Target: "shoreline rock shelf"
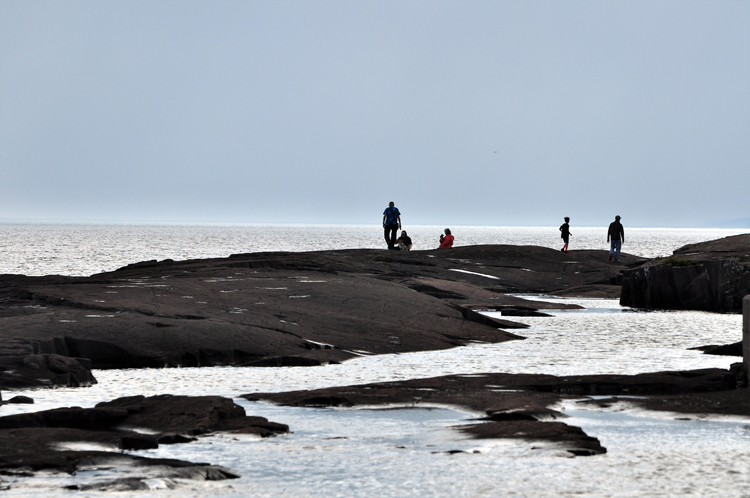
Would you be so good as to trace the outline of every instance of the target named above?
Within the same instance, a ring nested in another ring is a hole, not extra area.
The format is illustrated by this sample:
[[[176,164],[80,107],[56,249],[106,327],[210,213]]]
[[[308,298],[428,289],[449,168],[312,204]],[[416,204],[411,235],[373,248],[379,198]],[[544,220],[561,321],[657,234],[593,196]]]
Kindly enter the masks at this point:
[[[556,443],[575,456],[589,456],[607,452],[597,439],[584,433],[580,428],[551,420],[564,419],[567,415],[553,408],[563,400],[586,398],[589,402],[598,403],[588,396],[640,396],[626,399],[628,403],[653,410],[747,415],[750,393],[747,389],[737,389],[738,372],[718,369],[705,369],[683,372],[661,372],[632,375],[592,375],[559,377],[550,375],[494,373],[446,376],[422,379],[336,387],[316,390],[273,393],[252,393],[241,396],[250,401],[265,401],[287,406],[314,407],[394,406],[425,407],[438,405],[457,406],[486,414],[478,423],[461,425],[457,429],[475,438],[505,438]],[[615,398],[607,402],[611,404],[620,401]]]
[[[475,310],[504,310],[508,316],[571,306],[520,299],[506,293],[555,293],[607,295],[611,297],[619,293],[620,266],[609,264],[601,251],[572,251],[568,254],[537,246],[467,246],[446,251],[389,252],[374,250],[348,250],[299,253],[255,253],[208,260],[143,262],[112,272],[85,277],[0,275],[0,360],[8,363],[39,354],[89,359],[91,369],[231,365],[265,366],[314,365],[339,362],[361,355],[445,349],[479,341],[494,343],[523,338],[507,330],[527,327],[508,320],[493,320]],[[625,267],[642,265],[645,259],[624,255]]]
[[[88,386],[97,382],[89,369],[229,365],[258,366],[301,366],[341,362],[356,356],[445,349],[477,342],[497,343],[524,338],[506,330],[524,329],[527,325],[483,315],[480,310],[498,310],[505,316],[545,316],[544,310],[576,308],[565,304],[526,300],[509,294],[527,293],[612,298],[621,295],[626,302],[635,296],[637,275],[663,263],[623,254],[619,266],[608,262],[604,251],[573,251],[565,253],[546,248],[497,245],[464,247],[443,251],[389,252],[370,250],[246,254],[211,260],[145,262],[90,277],[0,275],[0,387]],[[644,395],[626,402],[646,409],[690,413],[748,414],[750,391],[736,388],[745,372],[735,368],[632,375],[553,376],[496,373],[461,375],[305,391],[249,394],[243,398],[296,406],[453,405],[484,413],[482,422],[459,425],[455,429],[474,438],[515,438],[556,443],[577,457],[606,453],[598,440],[561,421],[566,416],[554,408],[563,400],[586,398],[581,402],[604,406],[625,402],[615,396]],[[221,430],[267,436],[289,432],[289,427],[246,415],[243,409],[224,397],[163,396],[122,398],[87,409],[68,408],[0,417],[0,472],[21,474],[47,468],[71,473],[83,466],[116,462],[156,470],[145,477],[138,474],[74,486],[80,490],[142,490],[145,478],[231,479],[239,476],[224,468],[175,460],[150,459],[111,451],[74,451],[59,444],[82,442],[129,450],[190,442],[196,436]],[[689,249],[695,261],[728,247],[726,242]],[[150,429],[152,434],[122,430],[123,425]],[[613,396],[606,400],[591,400],[590,395]]]
[[[739,312],[742,308],[742,300],[745,295],[750,294],[750,233],[697,244],[688,245],[676,250],[672,256],[647,262],[641,267],[628,270],[624,274],[620,303],[625,306],[638,308],[688,310],[697,310],[717,312]]]
[[[139,450],[156,448],[162,444],[177,444],[195,442],[197,436],[218,432],[249,434],[265,437],[288,433],[289,426],[272,422],[262,417],[246,416],[244,409],[229,399],[216,396],[197,397],[161,395],[152,397],[134,396],[97,404],[94,408],[62,408],[0,417],[0,473],[27,476],[42,470],[71,473],[93,466],[102,468],[127,466],[134,467],[136,475],[124,480],[120,478],[99,480],[92,484],[76,485],[75,489],[108,490],[125,490],[144,489],[143,481],[149,478],[215,480],[239,478],[230,470],[205,463],[196,463],[179,460],[148,458],[120,452],[116,450]],[[81,443],[100,446],[102,450],[83,450],[69,448]],[[137,432],[123,427],[138,427]]]

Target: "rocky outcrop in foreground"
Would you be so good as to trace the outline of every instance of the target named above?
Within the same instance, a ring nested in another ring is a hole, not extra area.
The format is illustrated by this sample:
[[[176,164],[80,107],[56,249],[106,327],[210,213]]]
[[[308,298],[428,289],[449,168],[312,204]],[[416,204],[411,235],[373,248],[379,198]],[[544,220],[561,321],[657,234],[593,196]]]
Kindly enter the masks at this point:
[[[244,399],[269,401],[280,405],[317,407],[388,406],[425,406],[438,405],[459,406],[485,414],[482,422],[459,426],[455,428],[475,438],[510,438],[556,443],[574,455],[587,456],[606,452],[597,439],[586,435],[580,428],[549,420],[566,418],[565,414],[553,409],[561,400],[579,398],[594,395],[682,395],[688,399],[696,393],[736,390],[737,375],[727,370],[706,369],[681,372],[663,372],[633,375],[599,375],[562,377],[536,374],[514,374],[494,373],[446,376],[433,378],[279,393],[255,393],[244,395]]]
[[[750,294],[750,233],[683,247],[675,251],[672,257],[653,260],[638,268],[627,270],[624,274],[620,304],[636,308],[690,310],[698,310],[718,312],[734,312],[742,310],[742,300],[745,295]]]
[[[229,399],[216,396],[195,397],[163,395],[154,397],[133,396],[97,404],[95,408],[65,408],[0,417],[0,473],[15,475],[32,475],[35,471],[48,470],[72,473],[85,467],[128,466],[145,469],[139,478],[137,469],[126,479],[118,478],[77,485],[75,489],[118,490],[145,489],[144,480],[156,477],[167,479],[180,478],[215,480],[240,477],[229,470],[207,464],[165,459],[153,459],[122,453],[117,450],[137,450],[157,448],[161,444],[188,443],[195,440],[195,436],[224,431],[267,437],[288,432],[288,426],[271,422],[264,418],[246,416],[244,409]],[[93,444],[102,447],[101,451],[87,450],[78,452],[73,448],[81,443]],[[138,427],[138,433],[122,427]]]
[[[507,246],[473,246],[444,250],[407,252],[375,250],[349,250],[303,253],[255,253],[210,260],[146,262],[91,277],[48,277],[0,276],[0,357],[22,358],[43,353],[90,360],[92,369],[229,365],[266,366],[301,366],[340,362],[356,356],[452,348],[474,342],[496,343],[522,338],[508,331],[527,327],[508,320],[493,320],[475,311],[492,309],[510,315],[568,306],[527,300],[506,295],[517,292],[584,294],[618,294],[621,268],[640,264],[645,260],[625,255],[620,266],[609,263],[603,251],[572,251],[567,253],[539,247]]]
[[[66,357],[55,354],[37,354],[28,356],[0,356],[0,387],[7,389],[13,389],[43,387],[85,387],[98,383],[90,370],[90,363],[88,359]],[[3,398],[0,394],[0,402]]]

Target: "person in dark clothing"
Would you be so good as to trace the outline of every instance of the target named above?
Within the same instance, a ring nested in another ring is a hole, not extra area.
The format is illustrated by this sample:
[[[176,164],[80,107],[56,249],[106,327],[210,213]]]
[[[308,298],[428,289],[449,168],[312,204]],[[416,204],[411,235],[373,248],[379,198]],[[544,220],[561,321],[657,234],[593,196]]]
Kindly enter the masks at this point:
[[[570,218],[565,216],[564,220],[565,222],[559,229],[561,233],[561,237],[564,241],[564,245],[561,251],[564,252],[568,251],[569,238],[571,234],[569,230],[569,224]]]
[[[383,217],[384,237],[390,251],[391,250],[396,249],[396,240],[397,232],[401,227],[400,211],[395,206],[394,202],[392,200],[383,213]]]
[[[609,226],[607,238],[607,242],[610,242],[609,260],[612,261],[613,257],[616,262],[619,261],[620,254],[622,243],[624,243],[624,229],[620,221],[621,217],[617,215],[614,222],[612,222]]]
[[[406,231],[402,231],[397,241],[400,250],[409,251],[412,247],[412,240],[408,235]]]

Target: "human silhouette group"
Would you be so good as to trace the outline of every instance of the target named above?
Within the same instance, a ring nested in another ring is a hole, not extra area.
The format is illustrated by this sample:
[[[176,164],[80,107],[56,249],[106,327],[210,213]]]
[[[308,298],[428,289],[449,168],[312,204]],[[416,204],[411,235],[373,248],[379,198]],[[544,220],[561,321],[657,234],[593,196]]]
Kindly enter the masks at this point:
[[[384,237],[389,250],[401,250],[410,251],[414,244],[406,231],[402,230],[401,213],[392,200],[383,213],[383,219]],[[607,241],[610,245],[609,256],[609,261],[619,262],[622,245],[624,241],[624,228],[620,221],[622,216],[617,215],[614,220],[609,226],[607,234]],[[563,224],[559,228],[563,244],[560,252],[568,252],[570,238],[573,234],[570,230],[570,217],[565,216]],[[450,229],[446,228],[439,238],[438,248],[442,249],[453,248],[454,238]],[[397,237],[399,229],[402,233]]]

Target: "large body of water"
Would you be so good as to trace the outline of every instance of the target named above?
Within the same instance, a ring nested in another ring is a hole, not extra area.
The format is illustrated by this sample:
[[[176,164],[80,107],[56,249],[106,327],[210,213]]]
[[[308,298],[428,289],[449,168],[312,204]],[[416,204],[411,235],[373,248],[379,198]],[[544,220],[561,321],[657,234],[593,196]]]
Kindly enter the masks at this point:
[[[138,261],[172,259],[177,260],[222,257],[240,253],[278,251],[306,251],[385,247],[382,228],[375,225],[130,225],[0,223],[0,272],[33,275],[53,274],[83,276],[116,269]],[[687,244],[715,239],[744,232],[736,229],[626,228],[624,252],[645,257],[669,256],[675,249]],[[489,244],[535,245],[559,249],[562,245],[558,227],[453,227],[452,232],[455,237],[455,246]],[[609,249],[606,239],[607,227],[573,227],[570,249]],[[436,249],[443,226],[404,226],[414,243],[414,250]]]
[[[288,408],[236,399],[249,413],[290,425],[293,434],[263,440],[234,434],[210,436],[188,445],[165,446],[139,454],[222,464],[242,475],[242,479],[209,483],[184,482],[177,490],[166,489],[171,483],[159,478],[148,481],[154,491],[133,493],[140,496],[303,496],[326,497],[371,496],[707,496],[750,497],[750,413],[747,420],[710,418],[687,421],[668,415],[629,410],[580,410],[573,401],[562,407],[571,417],[567,422],[598,438],[608,450],[606,455],[572,458],[558,447],[514,441],[470,441],[450,427],[477,415],[449,408],[376,410]],[[583,305],[585,310],[555,312],[553,317],[513,318],[532,326],[519,332],[528,339],[495,345],[475,345],[451,350],[358,358],[340,365],[300,368],[216,368],[94,371],[100,383],[90,388],[15,392],[35,398],[36,405],[7,405],[0,408],[2,415],[63,406],[92,406],[98,402],[136,394],[218,394],[233,398],[244,393],[292,390],[443,375],[491,372],[570,374],[624,373],[715,367],[726,368],[739,358],[706,356],[687,348],[706,344],[735,342],[741,339],[741,316],[694,312],[638,312],[622,308],[615,300],[562,300]],[[282,227],[34,225],[2,225],[2,273],[87,275],[147,259],[214,257],[261,250],[309,250],[348,247],[383,247],[379,227]],[[648,256],[665,255],[685,244],[738,233],[730,230],[635,229],[626,231],[627,252]],[[558,248],[557,228],[451,227],[459,243],[502,243],[543,245]],[[113,475],[109,469],[93,469],[73,475],[43,475],[32,478],[2,478],[6,496],[70,496],[60,486],[92,482]],[[605,249],[606,229],[578,229],[572,247]],[[410,232],[416,243],[436,239],[440,227],[414,227]],[[102,493],[76,492],[74,496],[98,496]],[[467,453],[447,454],[459,448]]]

